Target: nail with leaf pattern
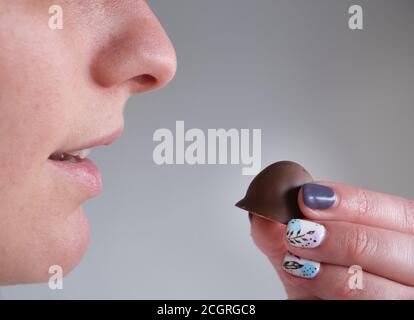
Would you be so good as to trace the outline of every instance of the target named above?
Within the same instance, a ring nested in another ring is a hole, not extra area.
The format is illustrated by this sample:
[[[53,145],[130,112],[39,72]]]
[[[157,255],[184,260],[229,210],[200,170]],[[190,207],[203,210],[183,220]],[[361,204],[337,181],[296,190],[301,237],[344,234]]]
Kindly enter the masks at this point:
[[[317,247],[321,244],[325,237],[326,231],[325,227],[320,224],[305,220],[298,219],[294,219],[289,221],[288,226],[287,224],[286,238],[288,242],[291,246],[302,248],[313,248]]]
[[[314,278],[319,273],[320,267],[320,263],[314,261],[303,259],[289,252],[287,252],[283,259],[282,266],[283,269],[294,276],[303,278],[310,279]]]

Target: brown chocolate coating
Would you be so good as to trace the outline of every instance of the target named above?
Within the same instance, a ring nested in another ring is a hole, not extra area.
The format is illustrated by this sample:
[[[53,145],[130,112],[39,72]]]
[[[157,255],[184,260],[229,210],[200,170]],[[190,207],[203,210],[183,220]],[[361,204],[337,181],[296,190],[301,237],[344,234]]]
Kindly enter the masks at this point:
[[[291,219],[303,217],[298,206],[298,193],[302,185],[313,181],[311,175],[301,166],[295,162],[287,161],[281,161],[268,166],[254,178],[249,187],[244,198],[237,203],[236,206],[253,214],[258,215],[271,220],[275,220],[285,224]]]

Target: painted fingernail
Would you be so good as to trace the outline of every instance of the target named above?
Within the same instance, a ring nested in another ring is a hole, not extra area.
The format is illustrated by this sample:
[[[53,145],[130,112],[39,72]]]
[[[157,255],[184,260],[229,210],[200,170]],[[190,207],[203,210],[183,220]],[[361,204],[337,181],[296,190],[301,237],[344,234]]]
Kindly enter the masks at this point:
[[[325,238],[326,230],[324,226],[320,224],[305,220],[297,219],[291,219],[287,225],[286,238],[288,242],[291,246],[303,248],[314,248],[319,246]]]
[[[309,183],[303,185],[302,193],[303,197],[304,204],[308,207],[312,209],[325,209],[329,208],[333,206],[336,200],[336,195],[333,189],[329,187],[317,184]]]
[[[316,277],[320,270],[320,263],[314,261],[303,259],[288,252],[287,252],[283,259],[282,266],[283,269],[294,276],[309,279]]]

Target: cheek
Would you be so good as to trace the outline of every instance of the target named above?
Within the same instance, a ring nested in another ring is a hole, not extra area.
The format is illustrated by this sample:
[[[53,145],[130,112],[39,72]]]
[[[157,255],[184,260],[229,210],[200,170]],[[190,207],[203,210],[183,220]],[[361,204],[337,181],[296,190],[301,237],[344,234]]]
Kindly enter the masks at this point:
[[[42,29],[37,30],[16,32],[13,39],[0,33],[0,44],[7,44],[6,49],[0,51],[0,164],[2,168],[0,184],[0,193],[6,181],[8,190],[15,184],[25,184],[30,183],[30,178],[37,176],[35,171],[47,158],[49,153],[65,133],[67,126],[70,110],[63,105],[65,92],[58,87],[62,80],[58,78],[58,74],[64,74],[62,65],[55,61],[59,57],[57,45],[46,37],[47,33]],[[36,32],[40,35],[44,35],[45,39],[39,40],[51,44],[43,47],[34,45],[26,40],[32,32]]]
[[[90,233],[89,225],[85,216],[80,208],[63,220],[61,215],[55,212],[55,216],[43,217],[35,217],[22,222],[17,226],[15,222],[10,225],[11,230],[2,230],[3,233],[0,239],[8,244],[7,247],[0,247],[0,251],[4,254],[0,257],[0,284],[10,284],[44,282],[50,278],[49,269],[51,265],[58,265],[62,268],[65,275],[69,273],[79,262],[84,254],[89,243]]]
[[[89,226],[80,206],[81,201],[58,187],[59,183],[45,165],[50,154],[58,149],[71,133],[77,132],[76,126],[85,115],[85,105],[90,105],[90,99],[81,79],[80,67],[75,63],[82,60],[76,54],[74,42],[63,41],[62,36],[72,37],[72,32],[59,33],[50,31],[45,23],[39,23],[33,16],[33,12],[28,10],[19,20],[7,19],[8,15],[1,16],[0,21],[0,190],[0,284],[28,283],[49,280],[48,270],[51,265],[60,265],[65,273],[70,272],[78,263],[84,253],[89,241]],[[71,43],[71,50],[67,50],[64,43]],[[11,26],[15,26],[13,32],[9,32]]]
[[[61,261],[71,269],[71,260],[76,260],[84,245],[85,239],[81,239],[85,235],[86,225],[77,213],[78,219],[65,221],[62,216],[60,223],[49,216],[50,224],[42,217],[51,212],[51,208],[45,208],[45,204],[53,200],[53,191],[48,177],[44,175],[42,169],[48,156],[49,150],[52,150],[61,129],[54,121],[64,123],[66,115],[61,110],[57,109],[58,104],[53,104],[50,96],[46,93],[41,93],[37,88],[41,83],[47,85],[47,79],[42,79],[42,73],[35,70],[35,66],[26,65],[26,57],[22,57],[21,70],[6,57],[7,61],[3,65],[3,73],[0,72],[0,222],[0,284],[11,284],[35,282],[47,279],[48,264],[53,260],[57,260],[59,252],[53,248],[58,244],[64,243],[68,245],[59,254],[66,256],[68,261]],[[18,73],[23,70],[31,75],[38,74],[38,83],[30,76],[26,79],[29,83],[25,83]],[[68,230],[72,230],[76,234],[78,229],[82,235],[79,239],[74,238],[72,234],[68,234]],[[55,228],[60,228],[62,232],[61,237],[67,240],[62,242],[55,233]],[[45,251],[47,244],[50,249],[49,253]],[[14,74],[10,68],[15,69]],[[46,243],[49,237],[50,243]],[[67,217],[71,216],[68,211]]]
[[[58,83],[51,72],[48,63],[51,53],[41,52],[39,47],[30,43],[28,33],[46,34],[41,30],[21,30],[17,28],[13,33],[1,32],[1,30],[10,30],[1,24],[16,25],[11,21],[4,21],[3,16],[0,20],[0,100],[0,249],[0,283],[17,283],[37,281],[47,278],[48,264],[53,261],[57,264],[62,263],[68,271],[74,266],[83,252],[89,236],[89,230],[83,214],[79,212],[70,215],[68,211],[65,219],[60,215],[49,218],[49,222],[42,218],[43,214],[50,211],[39,211],[39,207],[51,197],[47,192],[41,202],[33,195],[40,186],[47,184],[41,174],[41,169],[51,150],[59,137],[67,117],[64,110],[57,101],[59,94],[52,90],[54,84]],[[59,252],[57,245],[65,245]]]
[[[0,283],[20,283],[47,280],[49,265],[60,264],[67,273],[77,264],[87,245],[89,237],[89,226],[81,210],[71,213],[79,204],[73,205],[69,208],[64,206],[47,206],[55,203],[53,187],[43,169],[49,154],[54,151],[67,130],[70,109],[62,105],[66,92],[60,88],[58,74],[64,74],[62,64],[56,62],[58,55],[52,41],[45,39],[39,40],[51,45],[45,46],[35,46],[27,40],[31,32],[46,36],[47,32],[40,30],[17,30],[11,39],[7,34],[0,32],[0,44],[7,44],[0,52],[0,222]]]

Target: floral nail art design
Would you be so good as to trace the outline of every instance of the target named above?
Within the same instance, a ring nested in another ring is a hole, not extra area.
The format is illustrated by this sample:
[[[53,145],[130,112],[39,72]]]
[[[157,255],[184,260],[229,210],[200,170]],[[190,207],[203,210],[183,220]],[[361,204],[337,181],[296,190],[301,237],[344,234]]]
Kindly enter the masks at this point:
[[[303,259],[289,252],[285,256],[283,260],[282,267],[285,271],[295,276],[303,278],[311,279],[315,277],[319,273],[320,267],[320,263],[314,261]]]
[[[306,248],[315,248],[321,244],[325,237],[326,231],[325,227],[319,224],[310,221],[297,219],[289,220],[288,226],[287,224],[286,238],[289,244],[295,247]]]

